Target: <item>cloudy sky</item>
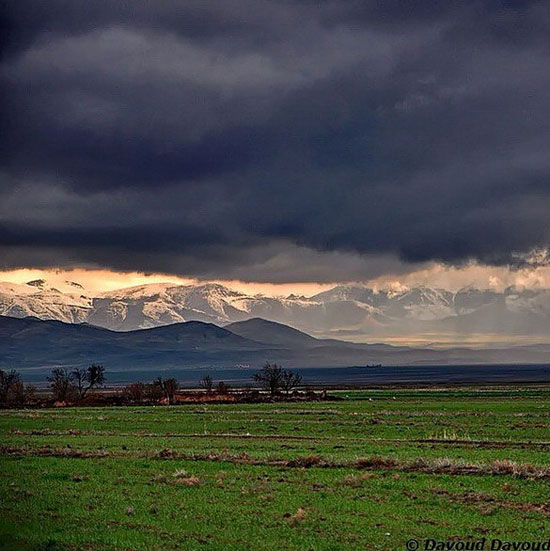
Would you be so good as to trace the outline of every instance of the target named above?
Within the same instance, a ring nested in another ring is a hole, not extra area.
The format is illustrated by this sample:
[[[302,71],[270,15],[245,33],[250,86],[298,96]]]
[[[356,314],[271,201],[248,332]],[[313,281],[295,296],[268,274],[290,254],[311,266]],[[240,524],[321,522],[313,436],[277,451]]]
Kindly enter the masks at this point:
[[[0,176],[0,268],[7,274],[27,268],[95,268],[102,272],[161,273],[171,277],[290,284],[411,278],[411,274],[474,274],[488,283],[494,277],[550,283],[546,277],[550,236],[550,7],[549,1],[333,1],[249,0],[67,1],[9,0],[3,3],[0,76],[3,89]]]

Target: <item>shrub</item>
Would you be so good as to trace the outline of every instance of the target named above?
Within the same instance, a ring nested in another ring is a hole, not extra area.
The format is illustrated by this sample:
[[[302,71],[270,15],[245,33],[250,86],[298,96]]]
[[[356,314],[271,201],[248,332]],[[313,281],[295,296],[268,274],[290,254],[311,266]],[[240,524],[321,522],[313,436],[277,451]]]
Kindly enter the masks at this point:
[[[149,384],[145,385],[145,399],[150,402],[156,403],[160,401],[163,397],[163,392],[161,387],[156,382]]]
[[[230,386],[225,383],[222,381],[220,381],[216,387],[216,392],[219,394],[228,394],[230,390]]]
[[[124,399],[129,402],[138,403],[142,402],[145,398],[147,393],[147,385],[144,383],[139,381],[125,386],[122,392]]]

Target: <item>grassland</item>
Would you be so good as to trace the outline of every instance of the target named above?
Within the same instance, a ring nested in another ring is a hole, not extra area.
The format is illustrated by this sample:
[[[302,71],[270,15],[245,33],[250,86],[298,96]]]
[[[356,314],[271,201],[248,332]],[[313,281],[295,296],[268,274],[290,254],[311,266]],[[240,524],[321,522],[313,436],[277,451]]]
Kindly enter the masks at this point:
[[[12,550],[240,550],[297,550],[404,549],[407,539],[507,538],[513,540],[542,540],[550,538],[550,391],[543,389],[456,391],[360,391],[341,393],[346,399],[338,402],[204,405],[122,408],[73,408],[50,410],[0,410],[0,548]]]

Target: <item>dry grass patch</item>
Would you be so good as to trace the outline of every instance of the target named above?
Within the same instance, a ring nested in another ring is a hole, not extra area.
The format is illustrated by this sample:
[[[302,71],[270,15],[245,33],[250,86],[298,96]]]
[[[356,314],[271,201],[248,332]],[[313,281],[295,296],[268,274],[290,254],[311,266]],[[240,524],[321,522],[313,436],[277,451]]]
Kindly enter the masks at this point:
[[[362,487],[366,479],[367,480],[376,477],[376,473],[363,473],[359,475],[355,474],[346,475],[343,480],[343,485],[355,488]]]
[[[306,509],[300,506],[294,514],[287,513],[283,516],[287,519],[288,526],[296,526],[300,524],[306,520],[308,515]]]
[[[295,459],[287,462],[287,467],[299,467],[308,468],[320,465],[324,463],[322,458],[317,454],[301,457]]]
[[[200,485],[203,483],[202,482],[199,478],[194,475],[187,475],[187,476],[175,478],[173,482],[175,484],[182,484],[188,486],[195,486]]]
[[[504,474],[513,476],[519,478],[547,478],[550,474],[550,468],[540,467],[527,463],[519,463],[508,460],[496,460],[489,466],[490,474]]]

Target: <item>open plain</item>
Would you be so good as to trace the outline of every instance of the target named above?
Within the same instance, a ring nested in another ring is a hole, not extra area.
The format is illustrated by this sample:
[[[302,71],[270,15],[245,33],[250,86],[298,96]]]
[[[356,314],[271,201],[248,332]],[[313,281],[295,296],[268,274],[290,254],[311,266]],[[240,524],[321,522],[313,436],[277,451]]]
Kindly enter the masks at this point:
[[[342,400],[330,402],[292,402],[257,404],[220,404],[147,407],[28,409],[0,410],[0,548],[7,550],[220,550],[348,550],[357,549],[402,550],[413,537],[422,547],[427,538],[448,541],[489,539],[543,541],[550,539],[550,505],[548,501],[550,476],[550,388],[526,387],[519,389],[408,389],[341,391]]]

